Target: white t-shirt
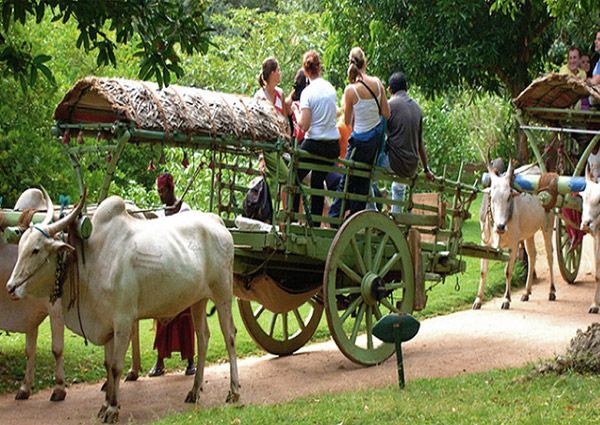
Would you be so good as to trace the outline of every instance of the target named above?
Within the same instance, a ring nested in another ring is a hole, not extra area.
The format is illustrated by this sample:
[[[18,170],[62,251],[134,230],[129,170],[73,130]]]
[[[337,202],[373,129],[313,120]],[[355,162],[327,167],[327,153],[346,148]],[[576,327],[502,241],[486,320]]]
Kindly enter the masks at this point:
[[[300,109],[311,109],[311,125],[305,135],[305,139],[326,140],[334,140],[339,139],[340,135],[336,125],[337,99],[337,95],[333,86],[327,81],[319,77],[311,81],[309,85],[302,91],[300,98]]]
[[[182,202],[182,204],[178,212],[178,213],[182,213],[187,211],[191,211],[191,209],[189,205],[185,202]],[[165,211],[163,208],[162,210],[158,210],[156,213],[157,217],[162,218],[162,217],[166,217],[165,215]],[[167,207],[165,204],[163,207]]]

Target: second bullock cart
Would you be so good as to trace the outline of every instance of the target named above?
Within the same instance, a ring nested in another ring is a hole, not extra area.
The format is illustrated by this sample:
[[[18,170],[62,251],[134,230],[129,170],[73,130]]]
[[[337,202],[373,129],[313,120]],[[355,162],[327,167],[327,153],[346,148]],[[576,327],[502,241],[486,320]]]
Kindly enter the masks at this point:
[[[563,278],[569,283],[574,283],[580,266],[582,255],[582,239],[583,235],[579,229],[580,225],[581,197],[576,193],[585,190],[585,181],[582,176],[588,159],[592,153],[597,151],[600,140],[600,87],[592,85],[575,77],[557,74],[550,74],[534,81],[513,101],[517,119],[528,140],[531,151],[542,173],[542,179],[538,176],[518,176],[515,181],[515,185],[518,190],[539,193],[543,204],[548,208],[557,208],[555,239],[559,269]]]
[[[271,105],[243,97],[172,85],[161,90],[154,84],[137,81],[88,77],[78,82],[65,96],[56,109],[54,133],[71,159],[82,191],[87,167],[84,155],[99,152],[106,161],[106,175],[96,195],[99,203],[110,193],[110,185],[125,150],[148,144],[150,149],[179,148],[192,158],[192,177],[202,172],[210,182],[210,187],[196,188],[205,192],[206,208],[222,217],[235,240],[235,291],[241,316],[249,333],[259,346],[268,352],[280,355],[291,354],[308,342],[315,332],[325,310],[330,332],[342,353],[355,362],[366,365],[378,364],[394,353],[394,345],[383,343],[373,335],[372,329],[377,320],[389,313],[410,313],[425,307],[427,289],[465,268],[464,256],[506,260],[503,252],[463,241],[462,228],[478,190],[475,186],[461,182],[461,171],[455,179],[439,177],[433,183],[420,177],[407,181],[410,196],[404,201],[393,201],[387,197],[361,196],[345,190],[313,189],[296,179],[298,167],[326,171],[367,178],[388,186],[396,178],[382,168],[348,160],[311,162],[316,158],[295,147],[289,136],[288,123],[274,111]],[[260,175],[256,160],[262,152],[267,159],[267,175],[273,200],[272,224],[239,220],[250,180]],[[361,200],[378,204],[378,209],[363,211],[344,219],[293,211],[295,195],[306,204],[313,197],[342,198],[342,218],[349,200]],[[435,192],[435,202],[418,203],[412,195],[418,191]],[[402,206],[405,212],[393,214],[389,211],[393,205]]]

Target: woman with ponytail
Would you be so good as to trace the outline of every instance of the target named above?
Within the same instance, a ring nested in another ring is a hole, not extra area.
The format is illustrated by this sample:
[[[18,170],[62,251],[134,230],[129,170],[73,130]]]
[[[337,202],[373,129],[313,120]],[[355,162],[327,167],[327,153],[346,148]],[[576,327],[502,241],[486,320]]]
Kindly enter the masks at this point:
[[[286,107],[284,91],[277,85],[281,83],[281,71],[277,60],[273,57],[269,57],[262,62],[262,70],[258,76],[258,83],[260,87],[253,97],[258,100],[265,100],[271,102],[276,110],[284,116],[287,117],[289,114]]]

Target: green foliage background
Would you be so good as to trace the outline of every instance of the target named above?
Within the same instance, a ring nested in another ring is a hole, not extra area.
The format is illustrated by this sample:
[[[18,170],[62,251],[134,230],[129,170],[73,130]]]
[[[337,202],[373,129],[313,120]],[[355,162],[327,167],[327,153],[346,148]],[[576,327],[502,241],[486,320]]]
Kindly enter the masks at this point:
[[[55,200],[59,194],[69,194],[74,201],[78,195],[74,174],[59,142],[50,135],[54,107],[77,80],[88,75],[137,78],[135,45],[125,45],[115,51],[117,67],[97,65],[97,58],[76,48],[78,32],[74,23],[60,24],[46,18],[38,24],[30,20],[23,26],[12,26],[13,37],[26,39],[34,48],[34,53],[47,52],[53,58],[48,64],[54,71],[56,87],[42,80],[25,93],[14,79],[3,79],[0,84],[0,193],[4,198],[3,208],[12,206],[20,193],[28,187],[44,185]],[[210,25],[215,29],[210,47],[204,56],[183,56],[181,63],[187,74],[175,84],[200,87],[218,91],[253,95],[257,87],[256,80],[263,58],[276,55],[282,68],[282,88],[288,93],[304,52],[312,47],[327,56],[328,42],[333,36],[328,29],[327,21],[316,6],[311,9],[299,1],[273,2],[270,9],[237,8],[228,1],[212,13]],[[442,163],[456,166],[459,161],[480,162],[482,146],[502,144],[508,137],[507,126],[508,104],[499,97],[475,90],[459,91],[434,99],[427,99],[415,85],[411,91],[423,107],[426,117],[425,138],[434,170],[440,169]],[[174,173],[179,187],[185,186],[197,161],[202,161],[199,153],[187,152],[193,165],[186,170],[180,165],[184,154],[181,149],[163,149],[168,162],[164,165],[157,164],[163,148],[133,147],[126,149],[110,192],[121,195],[143,206],[156,205],[159,200],[153,190],[155,175],[166,170]],[[85,180],[93,197],[99,187],[106,163],[104,155],[93,155],[84,163]],[[204,169],[186,200],[196,207],[205,208],[211,174]],[[333,81],[345,72],[345,67],[332,62],[325,67],[325,76]],[[371,59],[375,64],[391,46],[382,46]],[[372,66],[384,82],[388,74]],[[155,171],[146,171],[151,158],[157,167]],[[344,82],[339,79],[337,86],[341,93]]]

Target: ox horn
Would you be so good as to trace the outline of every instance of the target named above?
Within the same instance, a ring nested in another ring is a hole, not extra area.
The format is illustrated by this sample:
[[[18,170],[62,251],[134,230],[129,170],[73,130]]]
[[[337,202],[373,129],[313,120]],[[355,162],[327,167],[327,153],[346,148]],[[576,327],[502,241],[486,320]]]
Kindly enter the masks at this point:
[[[592,176],[590,167],[588,162],[585,167],[585,177],[586,181],[590,181],[594,182],[593,176]]]
[[[42,222],[41,225],[48,225],[52,222],[54,213],[54,207],[51,199],[47,192],[43,186],[41,186],[41,188],[44,198],[46,201],[46,216]]]
[[[507,173],[506,173],[510,181],[512,182],[514,178],[514,172],[513,163],[511,158],[509,158],[509,162],[508,166]]]
[[[48,225],[47,232],[51,236],[67,228],[77,217],[83,208],[86,198],[87,190],[84,186],[84,190],[81,198],[79,202],[73,210],[65,217],[61,219],[55,223]]]

